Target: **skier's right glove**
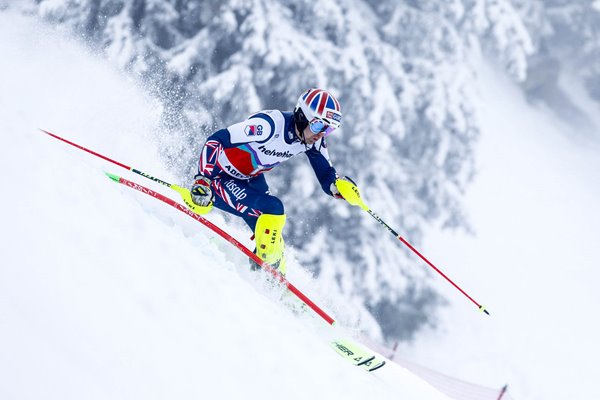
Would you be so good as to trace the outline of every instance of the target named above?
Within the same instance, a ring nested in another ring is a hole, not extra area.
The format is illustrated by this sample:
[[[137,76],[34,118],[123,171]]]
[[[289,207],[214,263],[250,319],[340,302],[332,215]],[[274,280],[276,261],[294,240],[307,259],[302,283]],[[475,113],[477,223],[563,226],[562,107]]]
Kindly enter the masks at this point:
[[[190,190],[192,200],[196,205],[200,206],[205,207],[209,205],[213,202],[214,198],[213,192],[211,188],[211,180],[207,177],[200,175],[196,175],[195,180]]]

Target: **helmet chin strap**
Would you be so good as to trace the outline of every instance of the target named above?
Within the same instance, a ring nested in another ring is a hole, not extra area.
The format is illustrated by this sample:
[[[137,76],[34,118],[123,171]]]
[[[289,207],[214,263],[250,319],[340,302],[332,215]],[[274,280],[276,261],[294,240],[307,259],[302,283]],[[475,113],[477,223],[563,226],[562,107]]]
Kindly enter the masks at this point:
[[[311,147],[307,144],[306,139],[304,133],[304,131],[302,131],[302,134],[301,143],[304,144],[306,150],[309,150],[310,148]],[[313,145],[315,144],[311,145],[311,146],[315,146]]]
[[[296,136],[300,139],[301,143],[304,145],[306,150],[309,150],[310,148],[306,141],[306,138],[304,132],[307,126],[308,126],[308,122],[301,109],[298,108],[294,110],[294,115],[296,122],[295,120],[294,127],[296,132]],[[306,120],[306,124],[301,124],[304,125],[302,129],[298,126],[298,119],[299,119],[302,118],[305,122]]]
[[[299,127],[295,126],[296,134],[297,136],[300,140],[303,145],[304,143],[304,145],[307,150],[309,149],[307,144],[306,141],[306,140],[303,129],[302,131],[298,130],[298,128]]]

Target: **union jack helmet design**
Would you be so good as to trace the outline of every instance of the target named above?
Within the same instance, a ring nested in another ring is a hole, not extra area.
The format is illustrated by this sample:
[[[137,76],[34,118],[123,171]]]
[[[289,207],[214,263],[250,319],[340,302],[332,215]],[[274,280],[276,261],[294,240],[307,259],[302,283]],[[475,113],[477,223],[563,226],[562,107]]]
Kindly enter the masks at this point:
[[[336,129],[341,125],[342,116],[340,104],[336,98],[329,92],[325,90],[316,88],[312,88],[303,93],[298,100],[295,111],[301,110],[308,121],[311,121],[316,118],[321,119],[330,127]]]

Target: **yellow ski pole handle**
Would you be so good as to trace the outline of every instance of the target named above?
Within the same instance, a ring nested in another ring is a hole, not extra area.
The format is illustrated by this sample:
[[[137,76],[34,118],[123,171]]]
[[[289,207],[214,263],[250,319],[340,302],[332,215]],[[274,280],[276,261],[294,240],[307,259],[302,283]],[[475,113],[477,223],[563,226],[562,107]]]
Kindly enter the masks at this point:
[[[169,187],[179,193],[186,206],[195,213],[199,215],[204,215],[208,213],[213,209],[214,203],[212,202],[207,206],[202,206],[195,204],[192,200],[191,193],[189,189],[173,184]]]
[[[342,179],[338,179],[334,182],[337,188],[344,199],[350,204],[361,208],[366,211],[369,209],[362,199],[359,191],[356,185],[348,180]]]

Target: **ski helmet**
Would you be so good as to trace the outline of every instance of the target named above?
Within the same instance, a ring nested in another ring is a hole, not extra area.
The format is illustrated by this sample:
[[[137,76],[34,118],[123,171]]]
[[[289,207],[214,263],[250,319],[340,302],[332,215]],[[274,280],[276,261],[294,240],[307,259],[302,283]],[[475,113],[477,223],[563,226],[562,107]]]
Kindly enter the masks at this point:
[[[340,104],[334,96],[329,92],[322,89],[312,88],[303,93],[299,98],[295,108],[294,113],[296,124],[299,131],[303,132],[307,125],[314,122],[317,126],[321,122],[326,135],[340,126],[342,117]]]

